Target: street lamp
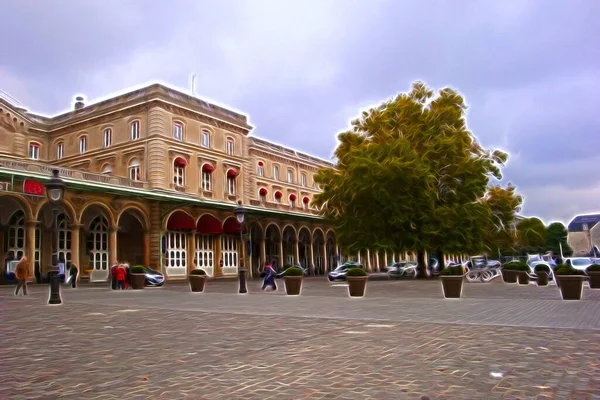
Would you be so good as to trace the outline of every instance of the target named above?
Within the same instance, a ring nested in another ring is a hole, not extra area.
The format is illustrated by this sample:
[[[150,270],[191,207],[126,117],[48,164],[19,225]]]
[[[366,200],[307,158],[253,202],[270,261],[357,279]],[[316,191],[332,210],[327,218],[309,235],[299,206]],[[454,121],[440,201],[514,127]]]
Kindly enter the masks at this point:
[[[246,210],[242,205],[242,201],[238,199],[238,206],[234,209],[234,213],[239,224],[240,236],[240,244],[241,248],[240,255],[240,265],[238,269],[239,283],[239,294],[247,293],[246,280],[246,271],[247,271],[244,267],[244,262],[245,252],[243,238],[243,230]]]
[[[65,189],[65,185],[63,181],[59,176],[59,169],[52,169],[52,177],[46,185],[46,192],[47,198],[52,207],[52,265],[48,275],[49,279],[50,295],[48,302],[48,304],[61,304],[59,271],[58,260],[58,231],[57,222],[59,211],[58,206],[62,204]]]

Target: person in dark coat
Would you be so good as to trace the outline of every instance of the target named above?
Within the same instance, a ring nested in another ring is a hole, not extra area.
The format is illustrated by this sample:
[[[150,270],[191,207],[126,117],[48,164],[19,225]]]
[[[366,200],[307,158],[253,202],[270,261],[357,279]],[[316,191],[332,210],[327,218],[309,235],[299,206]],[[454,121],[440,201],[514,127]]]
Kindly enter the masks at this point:
[[[273,265],[267,264],[265,267],[264,272],[266,273],[263,282],[263,286],[262,284],[261,290],[265,290],[267,286],[271,286],[272,290],[277,290],[277,286],[275,280],[275,272],[272,266]]]

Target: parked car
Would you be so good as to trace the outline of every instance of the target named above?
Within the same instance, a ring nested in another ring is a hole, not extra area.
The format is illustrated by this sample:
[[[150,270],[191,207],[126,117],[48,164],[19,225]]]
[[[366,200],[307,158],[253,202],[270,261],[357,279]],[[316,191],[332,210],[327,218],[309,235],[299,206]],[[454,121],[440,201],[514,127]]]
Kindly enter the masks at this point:
[[[409,277],[414,277],[416,273],[416,269],[417,265],[416,262],[410,261],[400,261],[394,263],[387,267],[386,266],[386,271],[390,278],[397,278],[406,276]]]
[[[535,267],[539,265],[547,265],[552,271],[556,267],[556,263],[554,259],[549,255],[542,255],[544,256],[538,254],[534,255],[528,254],[526,263],[530,268],[530,273],[535,275]],[[552,278],[552,274],[550,274],[550,278]]]
[[[570,257],[564,259],[564,263],[568,265],[570,265],[575,269],[582,271],[585,271],[587,268],[595,263],[593,259],[589,257]]]
[[[159,272],[148,267],[142,266],[144,270],[145,278],[145,286],[150,287],[158,287],[163,286],[165,282],[165,278],[163,274]],[[131,275],[129,270],[131,266],[127,266],[127,278],[130,285],[131,283]]]
[[[347,271],[351,268],[360,268],[364,269],[363,265],[359,263],[355,262],[345,262],[337,267],[334,271],[329,272],[328,277],[329,281],[346,280],[346,275]]]

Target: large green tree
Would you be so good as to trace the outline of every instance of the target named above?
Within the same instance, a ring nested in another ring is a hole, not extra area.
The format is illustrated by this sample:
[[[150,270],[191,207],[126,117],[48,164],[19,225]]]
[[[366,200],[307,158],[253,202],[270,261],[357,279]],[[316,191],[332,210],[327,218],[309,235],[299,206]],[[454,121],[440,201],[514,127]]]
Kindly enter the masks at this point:
[[[523,255],[528,253],[532,253],[530,254],[545,252],[546,244],[546,228],[543,222],[538,218],[526,218],[520,221],[517,225],[517,245],[519,254]]]
[[[567,229],[563,223],[559,222],[555,222],[548,225],[545,230],[545,242],[547,250],[551,250],[554,255],[560,256],[561,252],[560,251],[561,244],[564,256],[569,256],[573,253],[567,242],[567,237],[568,233]]]
[[[420,277],[426,276],[425,250],[437,249],[442,257],[444,253],[478,252],[490,248],[490,240],[502,237],[512,224],[521,201],[512,187],[505,189],[491,183],[491,178],[502,179],[500,169],[507,161],[507,154],[498,150],[486,150],[478,142],[466,126],[466,113],[467,107],[461,95],[452,89],[445,88],[436,93],[420,82],[415,82],[410,91],[367,111],[353,121],[351,130],[338,134],[339,144],[335,152],[337,163],[335,168],[322,168],[314,178],[323,190],[312,200],[333,223],[339,243],[353,252],[368,249],[387,249],[398,252],[413,250],[417,252]]]

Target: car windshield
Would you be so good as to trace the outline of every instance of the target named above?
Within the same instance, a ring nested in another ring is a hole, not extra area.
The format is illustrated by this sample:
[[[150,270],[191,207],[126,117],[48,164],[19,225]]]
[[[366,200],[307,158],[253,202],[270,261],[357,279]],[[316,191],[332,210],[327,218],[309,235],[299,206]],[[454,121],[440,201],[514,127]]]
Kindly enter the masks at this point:
[[[575,259],[571,260],[571,264],[574,266],[584,266],[590,264],[592,264],[591,259],[585,258],[583,259]]]

